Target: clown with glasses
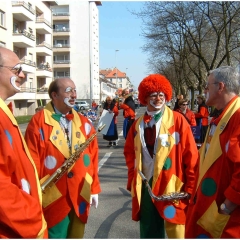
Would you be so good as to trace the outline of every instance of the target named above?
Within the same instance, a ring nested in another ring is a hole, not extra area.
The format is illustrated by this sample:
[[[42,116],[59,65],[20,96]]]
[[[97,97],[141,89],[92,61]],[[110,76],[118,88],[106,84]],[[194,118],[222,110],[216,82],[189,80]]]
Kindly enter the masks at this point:
[[[124,153],[128,170],[127,190],[131,191],[132,201],[132,219],[136,221],[140,221],[140,238],[165,238],[166,231],[168,238],[184,238],[186,217],[185,215],[188,204],[188,199],[173,201],[156,201],[152,199],[145,185],[142,181],[139,171],[141,171],[148,181],[152,191],[155,196],[159,196],[174,192],[185,192],[186,196],[190,196],[194,186],[198,160],[198,152],[191,130],[190,126],[183,115],[167,107],[166,102],[171,100],[172,94],[172,88],[170,83],[163,75],[157,74],[152,74],[143,79],[138,88],[139,93],[138,97],[141,104],[146,106],[146,113],[135,120],[129,131],[124,148]]]

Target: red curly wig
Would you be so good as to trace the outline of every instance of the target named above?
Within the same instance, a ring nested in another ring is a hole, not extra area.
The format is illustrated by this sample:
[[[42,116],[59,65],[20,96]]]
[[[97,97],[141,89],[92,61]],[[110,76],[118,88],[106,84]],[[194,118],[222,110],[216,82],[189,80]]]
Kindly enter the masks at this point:
[[[141,104],[143,105],[147,105],[146,99],[151,93],[158,92],[163,92],[165,95],[166,101],[170,101],[172,97],[172,89],[171,85],[169,81],[165,76],[158,74],[151,74],[142,80],[138,88],[139,94],[138,93],[138,98]]]

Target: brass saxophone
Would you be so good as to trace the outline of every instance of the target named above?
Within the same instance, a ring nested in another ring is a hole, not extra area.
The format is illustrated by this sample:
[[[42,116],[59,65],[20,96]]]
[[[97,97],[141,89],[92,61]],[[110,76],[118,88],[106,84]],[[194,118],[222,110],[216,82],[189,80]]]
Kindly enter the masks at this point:
[[[84,142],[83,144],[79,145],[75,152],[67,159],[65,161],[58,169],[41,184],[41,189],[44,194],[45,192],[45,190],[52,187],[66,172],[67,174],[68,169],[70,169],[73,165],[79,158],[81,154],[89,145],[94,139],[98,132],[101,132],[102,130],[106,125],[104,124],[100,127],[99,127],[97,132],[95,133]]]
[[[138,171],[143,181],[146,185],[148,189],[149,194],[154,200],[159,201],[177,201],[183,199],[189,199],[191,195],[185,192],[173,192],[159,196],[154,195],[150,186],[146,178],[140,170]]]

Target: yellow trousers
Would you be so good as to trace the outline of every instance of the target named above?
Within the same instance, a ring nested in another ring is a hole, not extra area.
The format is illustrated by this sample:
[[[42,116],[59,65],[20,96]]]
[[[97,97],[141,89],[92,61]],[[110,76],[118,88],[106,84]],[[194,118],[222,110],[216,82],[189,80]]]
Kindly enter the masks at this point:
[[[172,223],[165,221],[165,228],[167,235],[169,239],[184,239],[185,235],[185,225],[177,224]]]

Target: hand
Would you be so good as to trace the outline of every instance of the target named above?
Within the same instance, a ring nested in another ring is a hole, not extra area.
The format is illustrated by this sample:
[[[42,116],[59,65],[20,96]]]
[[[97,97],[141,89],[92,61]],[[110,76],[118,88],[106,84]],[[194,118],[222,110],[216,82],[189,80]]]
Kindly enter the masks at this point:
[[[90,206],[94,206],[95,208],[95,210],[98,206],[98,194],[92,194],[90,198]]]

